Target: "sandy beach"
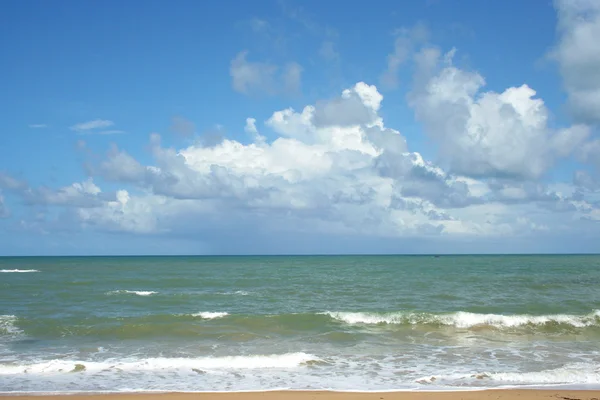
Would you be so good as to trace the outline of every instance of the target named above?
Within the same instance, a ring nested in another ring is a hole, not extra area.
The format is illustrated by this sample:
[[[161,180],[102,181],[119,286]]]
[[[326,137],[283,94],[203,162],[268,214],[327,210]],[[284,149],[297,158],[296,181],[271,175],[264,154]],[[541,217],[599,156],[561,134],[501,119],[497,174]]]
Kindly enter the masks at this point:
[[[228,400],[365,400],[478,400],[495,400],[499,399],[514,400],[535,400],[548,399],[571,400],[600,400],[600,390],[483,390],[481,391],[425,392],[373,392],[367,393],[345,392],[311,391],[282,391],[231,393],[183,393],[139,394],[110,394],[88,395],[54,395],[32,396],[27,395],[19,396],[10,395],[2,397],[6,399],[31,400],[203,400],[207,399]]]

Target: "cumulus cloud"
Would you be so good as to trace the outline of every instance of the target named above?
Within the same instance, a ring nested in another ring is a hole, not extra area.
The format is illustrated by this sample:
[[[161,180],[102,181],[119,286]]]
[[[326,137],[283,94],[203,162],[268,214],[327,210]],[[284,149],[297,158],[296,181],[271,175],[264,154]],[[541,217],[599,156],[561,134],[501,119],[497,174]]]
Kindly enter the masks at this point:
[[[385,127],[379,111],[383,97],[374,86],[360,82],[336,98],[310,105],[299,111],[288,109],[276,112],[265,122],[278,137],[268,144],[258,131],[255,118],[247,118],[245,129],[255,140],[246,145],[229,138],[212,147],[194,145],[178,150],[162,147],[159,135],[152,135],[151,144],[155,165],[143,166],[126,153],[114,148],[94,172],[105,179],[125,183],[131,183],[152,193],[150,197],[128,197],[128,201],[116,201],[100,209],[84,211],[86,221],[100,220],[115,225],[115,212],[127,212],[128,207],[152,199],[153,215],[160,215],[164,203],[175,209],[178,202],[195,205],[198,209],[229,214],[243,211],[254,218],[265,215],[267,219],[302,217],[304,222],[311,221],[325,230],[340,232],[382,232],[386,235],[440,233],[444,230],[439,222],[447,218],[438,206],[462,207],[474,201],[466,184],[454,181],[432,164],[425,162],[419,154],[408,152],[406,141],[398,131]],[[123,222],[129,230],[165,229],[153,219],[142,223]],[[414,205],[411,209],[391,207],[394,198],[413,198]],[[359,117],[348,118],[349,111]]]
[[[142,202],[132,200],[130,194],[125,190],[121,190],[116,193],[116,200],[105,202],[101,208],[81,208],[77,210],[77,214],[84,226],[100,227],[104,230],[137,233],[155,233],[157,229],[156,224],[157,218],[153,211],[153,204],[151,198],[147,198]]]
[[[257,127],[256,126],[256,119],[254,118],[247,118],[246,120],[246,124],[244,128],[244,131],[252,137],[253,141],[258,142],[256,143],[261,143],[265,142],[266,138],[260,134]]]
[[[44,186],[33,188],[29,186],[27,182],[15,178],[5,173],[0,172],[0,189],[16,194],[25,204],[76,207],[96,207],[101,205],[106,198],[101,192],[100,188],[96,186],[91,178],[83,182],[76,182],[70,185],[55,189]]]
[[[233,224],[269,231],[271,235],[282,230],[335,235],[366,235],[379,237],[484,236],[502,236],[542,232],[557,224],[554,219],[557,212],[564,214],[561,224],[565,226],[577,219],[594,215],[596,206],[569,193],[562,194],[539,183],[502,177],[484,178],[449,172],[410,149],[401,133],[386,126],[380,113],[384,98],[374,86],[359,82],[336,97],[309,105],[298,111],[290,108],[274,112],[264,123],[275,133],[275,140],[269,141],[259,133],[256,118],[247,118],[244,130],[253,138],[249,145],[227,138],[212,146],[193,145],[179,149],[163,147],[159,135],[153,134],[150,141],[154,162],[144,166],[122,150],[114,148],[94,172],[102,178],[124,184],[132,184],[140,193],[120,192],[116,200],[105,202],[99,207],[82,209],[77,213],[86,226],[140,233],[155,233],[181,230],[206,232],[205,225],[192,224],[191,220],[205,221],[207,225],[233,228]],[[552,132],[551,146],[560,147],[559,155],[571,153],[570,131]],[[492,118],[484,122],[491,126],[501,120]],[[578,135],[588,135],[583,128]]]
[[[230,68],[230,74],[232,78],[232,85],[234,90],[247,95],[254,94],[266,94],[270,95],[281,94],[292,94],[296,93],[300,90],[301,84],[302,67],[298,63],[292,62],[285,65],[283,69],[274,64],[264,62],[250,61],[247,59],[248,51],[242,51],[231,61]]]
[[[548,127],[549,113],[542,99],[536,97],[536,92],[526,84],[508,88],[500,93],[482,90],[485,85],[485,79],[479,73],[460,69],[452,65],[453,50],[440,59],[439,52],[431,49],[424,49],[416,57],[418,74],[415,80],[415,87],[409,96],[410,105],[414,108],[417,119],[423,124],[425,132],[439,144],[441,159],[451,172],[471,177],[503,177],[519,179],[536,179],[542,176],[558,159],[569,155],[584,142],[590,132],[587,126],[577,125],[557,131]]]
[[[352,90],[348,89],[344,91],[340,97],[326,101],[318,102],[314,109],[312,124],[318,127],[337,126],[346,127],[356,125],[363,125],[367,126],[375,124],[378,120],[378,111],[383,98],[374,86],[370,86],[360,81]]]
[[[67,222],[80,229],[148,235],[177,235],[231,243],[230,237],[269,240],[282,237],[389,238],[445,238],[453,240],[492,238],[594,231],[593,222],[600,218],[600,204],[588,195],[595,182],[582,172],[576,173],[576,185],[554,186],[542,183],[541,177],[557,160],[575,154],[584,162],[594,163],[600,147],[597,141],[587,141],[590,128],[581,124],[557,130],[548,126],[549,113],[541,99],[526,84],[499,92],[484,91],[485,80],[479,73],[462,70],[452,64],[453,51],[444,55],[436,48],[424,48],[412,57],[418,65],[409,101],[429,135],[440,145],[440,164],[411,149],[402,133],[386,125],[383,117],[384,97],[376,87],[360,81],[337,95],[299,108],[279,109],[263,122],[249,116],[241,127],[251,140],[236,140],[223,136],[213,142],[200,141],[178,148],[165,146],[159,134],[150,135],[151,162],[142,162],[123,149],[113,146],[102,159],[89,164],[90,180],[55,189],[30,187],[26,182],[0,172],[0,189],[20,197],[25,204],[54,206],[66,209]],[[95,182],[109,182],[120,189],[113,193],[104,193]],[[186,120],[176,121],[184,131],[191,132]],[[48,231],[39,220],[30,225]],[[271,130],[267,138],[258,127]]]
[[[97,170],[96,173],[102,176],[108,181],[125,182],[135,183],[141,181],[144,177],[146,170],[143,166],[132,157],[124,151],[120,151],[114,144],[112,148],[108,153],[108,157],[97,166],[92,168]]]
[[[71,185],[60,188],[56,190],[44,187],[29,191],[26,200],[36,203],[50,205],[65,205],[85,208],[88,207],[95,207],[101,204],[103,200],[98,196],[101,192],[100,188],[94,184],[91,178],[80,183],[76,182]]]
[[[555,4],[557,11],[559,40],[551,55],[557,62],[563,79],[568,98],[568,105],[572,114],[578,121],[586,123],[600,123],[600,40],[600,2],[593,0],[556,0]]]

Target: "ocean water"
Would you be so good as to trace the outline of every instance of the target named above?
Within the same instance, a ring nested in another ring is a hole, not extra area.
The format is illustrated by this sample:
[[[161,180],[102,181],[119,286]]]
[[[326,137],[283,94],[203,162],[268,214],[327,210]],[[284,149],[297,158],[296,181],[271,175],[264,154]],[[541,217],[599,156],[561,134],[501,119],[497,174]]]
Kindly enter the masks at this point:
[[[0,258],[0,392],[240,391],[281,389],[382,391],[391,390],[446,390],[500,387],[561,386],[600,388],[600,256],[386,256],[174,257]]]

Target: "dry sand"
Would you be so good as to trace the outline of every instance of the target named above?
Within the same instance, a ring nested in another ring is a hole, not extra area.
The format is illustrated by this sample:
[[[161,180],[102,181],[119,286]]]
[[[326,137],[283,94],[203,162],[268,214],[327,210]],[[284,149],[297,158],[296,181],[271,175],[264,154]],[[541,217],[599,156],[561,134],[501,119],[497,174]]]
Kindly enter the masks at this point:
[[[25,395],[21,396],[1,396],[5,399],[22,400],[205,400],[209,399],[222,400],[368,400],[471,400],[481,399],[494,400],[500,399],[513,400],[540,400],[544,399],[555,400],[600,400],[600,390],[586,390],[580,391],[568,390],[485,390],[483,391],[427,392],[397,392],[363,393],[315,391],[286,391],[231,393],[176,393],[154,394],[112,394],[90,395],[56,395],[34,396]]]

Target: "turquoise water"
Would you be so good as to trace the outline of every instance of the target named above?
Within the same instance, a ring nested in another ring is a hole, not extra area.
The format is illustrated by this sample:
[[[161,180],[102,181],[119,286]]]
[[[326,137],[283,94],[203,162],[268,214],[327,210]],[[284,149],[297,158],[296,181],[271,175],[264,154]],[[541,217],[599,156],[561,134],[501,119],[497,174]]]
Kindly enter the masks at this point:
[[[116,391],[222,391],[291,389],[376,390],[420,390],[542,385],[574,385],[580,387],[600,387],[600,256],[426,256],[172,257],[0,258],[0,392],[93,392]]]

